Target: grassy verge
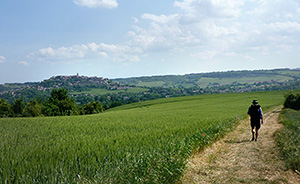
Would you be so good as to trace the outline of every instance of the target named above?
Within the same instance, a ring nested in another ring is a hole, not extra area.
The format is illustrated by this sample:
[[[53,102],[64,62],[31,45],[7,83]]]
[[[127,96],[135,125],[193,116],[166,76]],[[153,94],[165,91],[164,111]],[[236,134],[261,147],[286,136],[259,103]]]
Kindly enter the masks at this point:
[[[284,126],[284,128],[280,130],[276,133],[276,141],[282,155],[286,162],[287,167],[296,170],[300,171],[300,133],[299,135],[300,129],[300,111],[293,110],[289,109],[284,109],[286,110],[283,110],[280,116],[281,121]]]

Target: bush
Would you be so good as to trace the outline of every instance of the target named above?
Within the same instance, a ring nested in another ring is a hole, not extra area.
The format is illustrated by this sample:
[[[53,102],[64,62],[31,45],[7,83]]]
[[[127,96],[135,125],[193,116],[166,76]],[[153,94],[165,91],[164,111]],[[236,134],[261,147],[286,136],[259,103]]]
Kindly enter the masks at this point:
[[[297,110],[300,110],[300,96],[299,92],[298,94],[292,93],[294,92],[290,92],[286,94],[285,97],[284,108],[289,108]]]

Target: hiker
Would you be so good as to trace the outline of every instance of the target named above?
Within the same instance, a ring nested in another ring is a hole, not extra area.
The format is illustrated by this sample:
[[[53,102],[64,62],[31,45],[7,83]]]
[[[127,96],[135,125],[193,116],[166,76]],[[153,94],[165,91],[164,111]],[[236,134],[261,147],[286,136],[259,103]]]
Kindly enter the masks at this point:
[[[253,105],[250,106],[248,110],[248,115],[250,115],[251,119],[252,136],[252,140],[250,141],[257,141],[258,135],[258,131],[263,123],[263,116],[262,112],[261,107],[262,106],[258,105],[258,101],[257,100],[253,100]],[[254,136],[255,133],[255,138]]]

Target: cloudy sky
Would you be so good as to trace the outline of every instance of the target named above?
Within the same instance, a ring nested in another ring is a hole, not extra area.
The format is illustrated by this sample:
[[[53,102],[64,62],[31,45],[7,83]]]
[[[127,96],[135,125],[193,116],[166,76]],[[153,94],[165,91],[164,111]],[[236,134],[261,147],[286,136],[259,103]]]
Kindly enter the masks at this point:
[[[0,83],[40,81],[56,75],[75,75],[98,76],[110,78],[174,74],[182,74],[218,71],[284,68],[300,68],[300,0],[294,0],[53,0],[49,1],[33,0],[0,0]]]

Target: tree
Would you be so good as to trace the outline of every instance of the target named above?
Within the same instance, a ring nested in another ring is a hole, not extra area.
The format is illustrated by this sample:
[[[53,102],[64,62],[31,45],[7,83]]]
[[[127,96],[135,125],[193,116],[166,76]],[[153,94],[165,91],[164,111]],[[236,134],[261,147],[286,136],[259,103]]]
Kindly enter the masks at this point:
[[[44,103],[42,107],[42,114],[46,116],[58,116],[60,115],[60,111],[58,106],[55,105],[48,101]]]
[[[49,116],[55,116],[60,115],[62,116],[67,115],[71,115],[72,111],[75,107],[75,101],[69,97],[68,92],[68,90],[63,88],[59,88],[61,89],[55,89],[51,91],[51,95],[44,105],[42,111],[44,115]]]
[[[110,104],[110,108],[112,108],[123,105],[122,102],[118,101],[116,101]]]
[[[12,110],[13,110],[15,116],[18,117],[23,115],[23,111],[25,107],[25,103],[23,98],[18,98],[20,99],[16,99],[12,106]]]
[[[84,115],[85,114],[94,114],[99,113],[104,111],[104,109],[101,103],[97,101],[95,103],[95,101],[84,105],[82,109]]]
[[[10,104],[6,103],[5,99],[0,99],[0,117],[8,117],[12,116],[13,112],[12,112]]]
[[[51,101],[52,101],[56,100],[61,101],[69,98],[68,94],[68,90],[64,88],[61,88],[57,89],[53,89],[51,92],[50,102]]]
[[[37,117],[42,115],[42,104],[40,103],[35,99],[36,100],[33,100],[27,103],[26,107],[25,107],[23,115],[27,117]]]

